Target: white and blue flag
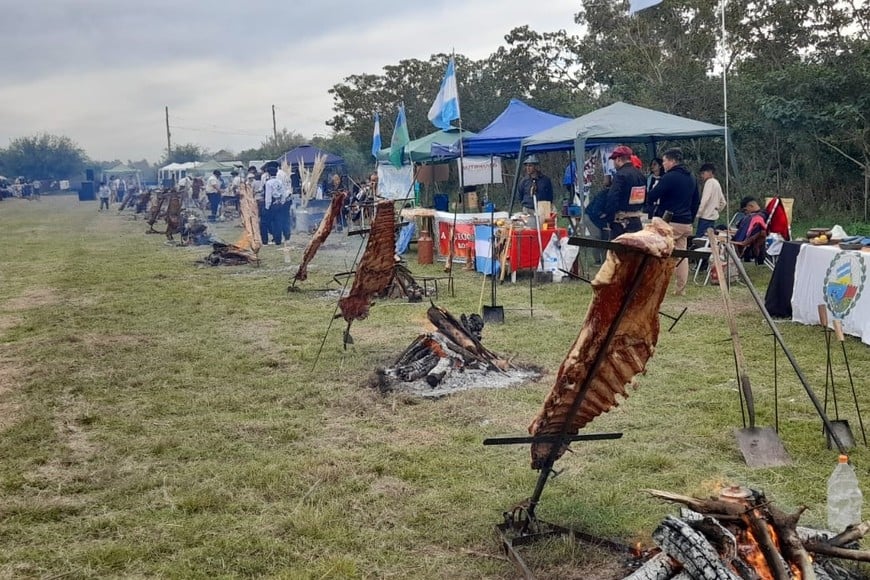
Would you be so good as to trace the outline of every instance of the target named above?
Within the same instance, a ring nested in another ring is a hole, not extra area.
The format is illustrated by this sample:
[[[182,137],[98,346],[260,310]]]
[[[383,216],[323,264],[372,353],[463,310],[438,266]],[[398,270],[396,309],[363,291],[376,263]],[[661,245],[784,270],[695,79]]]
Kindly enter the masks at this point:
[[[428,113],[428,119],[437,127],[443,130],[447,130],[451,128],[451,121],[460,118],[460,112],[458,92],[455,71],[455,63],[452,56],[448,63],[447,69],[434,103],[432,105]]]
[[[630,0],[629,5],[629,14],[633,14],[637,12],[654,6],[661,3],[664,0]]]
[[[372,145],[371,152],[373,156],[377,159],[379,150],[381,149],[381,139],[380,128],[379,113],[376,112],[374,118],[374,126],[372,140]]]

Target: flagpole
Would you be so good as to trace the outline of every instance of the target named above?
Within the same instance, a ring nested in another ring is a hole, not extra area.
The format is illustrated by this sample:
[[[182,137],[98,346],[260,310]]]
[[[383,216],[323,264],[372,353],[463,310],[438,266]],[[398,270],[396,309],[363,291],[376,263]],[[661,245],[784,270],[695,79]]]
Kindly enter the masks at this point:
[[[722,75],[723,87],[723,116],[725,132],[724,142],[725,144],[724,161],[725,165],[724,170],[725,182],[726,214],[730,224],[731,215],[730,210],[729,171],[729,148],[730,142],[729,138],[728,117],[727,82],[727,71],[728,67],[726,25],[725,14],[728,0],[723,0],[721,14],[721,29],[722,45],[723,67]],[[728,239],[730,237],[730,227],[726,229]]]

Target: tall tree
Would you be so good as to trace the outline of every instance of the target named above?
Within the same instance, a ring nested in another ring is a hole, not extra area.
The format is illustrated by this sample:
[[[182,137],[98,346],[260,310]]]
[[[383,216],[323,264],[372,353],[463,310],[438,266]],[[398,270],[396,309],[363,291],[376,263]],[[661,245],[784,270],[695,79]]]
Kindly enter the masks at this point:
[[[164,155],[160,165],[165,165],[171,163],[183,163],[202,160],[208,156],[208,150],[199,145],[190,143],[173,146],[170,156]]]
[[[7,148],[0,153],[4,170],[13,176],[23,176],[30,179],[66,179],[73,178],[81,174],[87,160],[84,150],[69,137],[44,133],[33,136],[14,139]]]

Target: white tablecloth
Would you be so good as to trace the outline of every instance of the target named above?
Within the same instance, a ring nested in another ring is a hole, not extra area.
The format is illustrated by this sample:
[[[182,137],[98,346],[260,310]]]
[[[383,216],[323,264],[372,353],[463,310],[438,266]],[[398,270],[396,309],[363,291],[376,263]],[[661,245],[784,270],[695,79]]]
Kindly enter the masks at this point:
[[[806,324],[819,324],[818,304],[826,304],[830,323],[834,318],[841,319],[845,333],[862,338],[862,342],[870,345],[870,284],[867,279],[870,268],[870,253],[858,251],[844,251],[835,246],[815,246],[805,243],[801,248],[796,263],[794,289],[792,295],[793,320]]]

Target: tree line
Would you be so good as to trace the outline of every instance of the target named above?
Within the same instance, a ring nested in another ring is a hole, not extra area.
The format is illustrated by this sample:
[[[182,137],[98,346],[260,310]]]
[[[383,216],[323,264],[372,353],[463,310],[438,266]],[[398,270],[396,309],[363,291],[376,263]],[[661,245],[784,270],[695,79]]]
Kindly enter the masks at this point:
[[[777,194],[796,198],[798,212],[866,216],[870,181],[870,2],[855,0],[728,0],[724,16],[725,45],[719,0],[666,0],[650,9],[629,16],[627,0],[584,0],[573,20],[581,33],[535,31],[525,25],[507,33],[505,43],[484,59],[475,60],[456,54],[463,127],[476,132],[490,123],[514,97],[552,113],[575,117],[618,100],[720,125],[725,123],[723,76],[727,81],[727,112],[739,169],[732,186],[732,196]],[[362,73],[349,76],[329,89],[335,115],[327,121],[334,134],[312,139],[285,129],[236,157],[242,159],[272,159],[301,143],[310,143],[345,157],[351,173],[362,174],[372,166],[370,151],[374,112],[380,112],[383,141],[388,144],[397,105],[404,102],[411,138],[421,137],[435,130],[425,116],[437,92],[449,54],[433,54],[428,60],[406,59],[384,66],[380,74]],[[85,164],[94,164],[69,137],[38,135],[14,140],[0,152],[0,172],[34,178],[67,178],[81,172]],[[681,142],[692,164],[711,160],[723,168],[723,143]],[[181,144],[166,154],[159,164],[202,159],[209,153],[197,144]]]
[[[731,195],[778,195],[796,198],[798,211],[863,215],[866,221],[866,194],[870,184],[870,28],[870,3],[851,0],[729,0],[724,11],[725,45],[721,9],[709,0],[669,0],[632,16],[628,14],[627,1],[585,0],[573,19],[583,33],[537,32],[525,25],[505,35],[506,44],[479,61],[456,55],[463,128],[479,130],[495,118],[514,97],[546,111],[574,117],[620,100],[645,107],[722,125],[725,121],[723,73],[727,82],[727,113],[739,168]],[[382,74],[354,74],[331,88],[335,114],[327,124],[351,137],[363,152],[370,146],[373,112],[380,111],[382,132],[388,142],[398,103],[405,103],[412,139],[434,131],[425,116],[437,91],[449,54],[434,54],[428,61],[409,59],[384,66]],[[713,161],[723,167],[724,144],[683,143],[692,162]]]

